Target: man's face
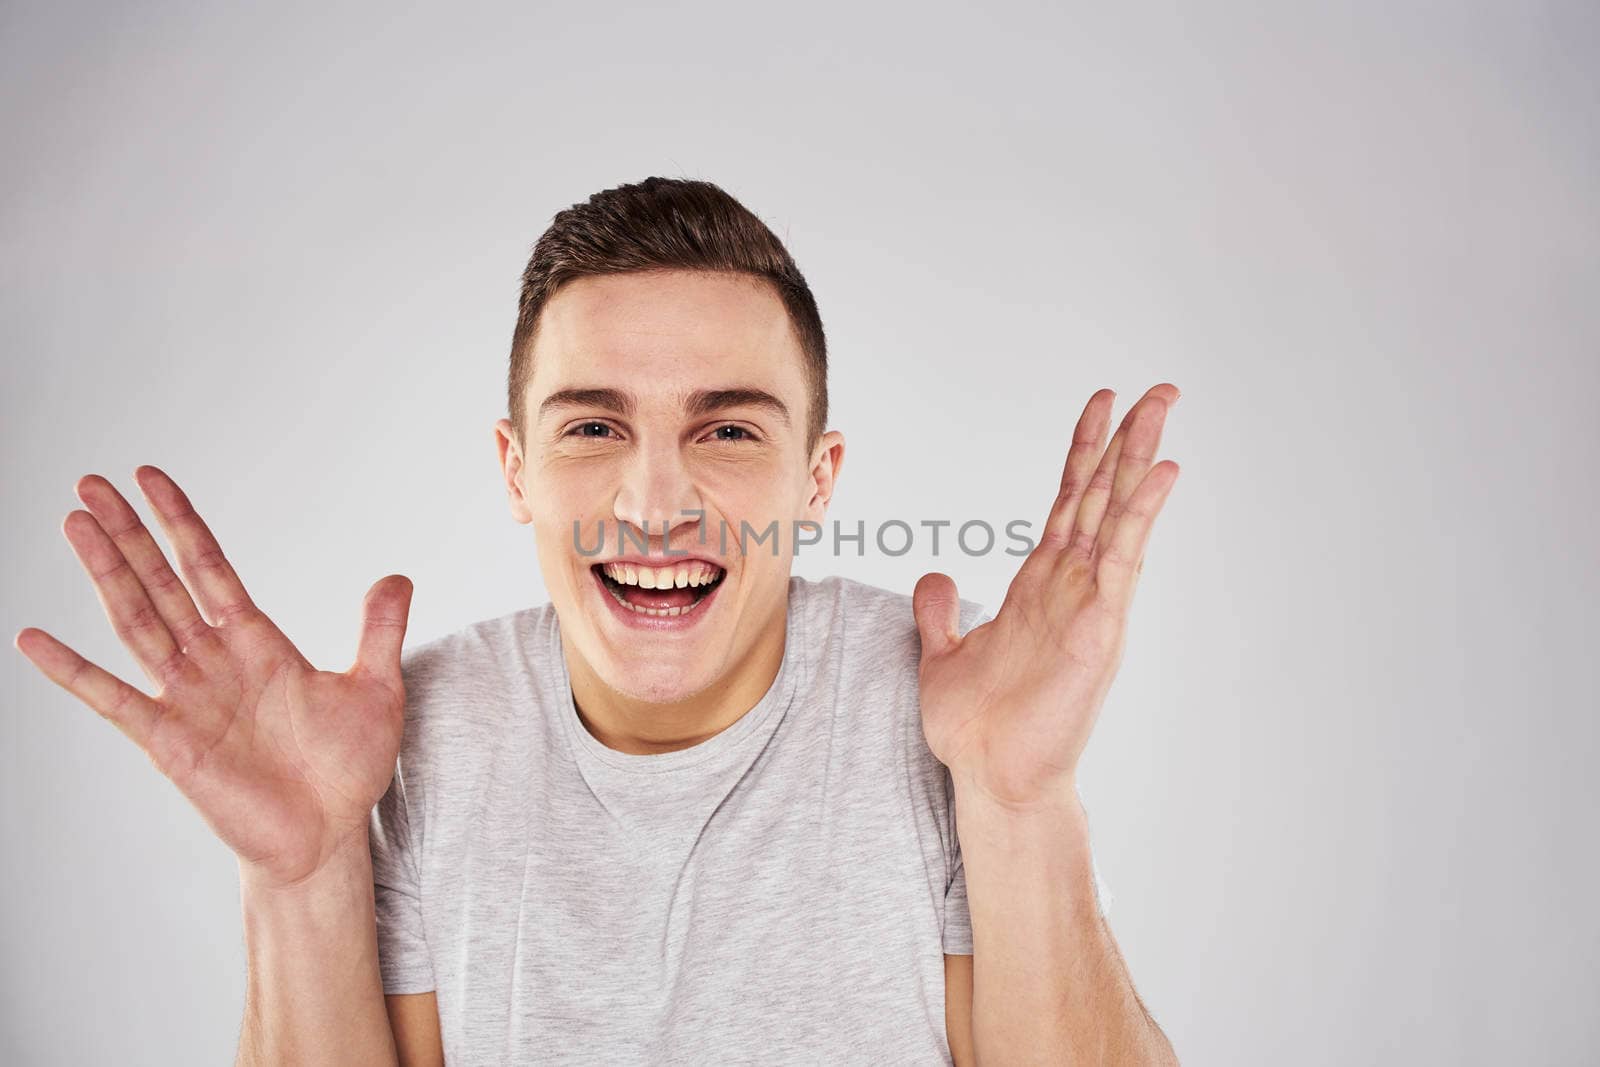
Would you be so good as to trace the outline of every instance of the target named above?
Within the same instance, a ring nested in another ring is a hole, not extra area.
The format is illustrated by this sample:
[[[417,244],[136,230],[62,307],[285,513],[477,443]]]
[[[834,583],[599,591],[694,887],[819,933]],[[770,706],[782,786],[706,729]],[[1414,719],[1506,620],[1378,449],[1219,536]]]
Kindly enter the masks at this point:
[[[689,699],[741,665],[760,637],[782,622],[797,520],[821,522],[843,452],[843,438],[831,431],[809,453],[805,446],[808,405],[803,356],[782,302],[767,284],[741,275],[671,271],[580,278],[561,287],[543,309],[525,404],[525,437],[519,444],[507,419],[495,426],[514,518],[534,527],[541,568],[567,644],[613,689],[634,699],[665,703]],[[755,542],[776,519],[777,537]]]

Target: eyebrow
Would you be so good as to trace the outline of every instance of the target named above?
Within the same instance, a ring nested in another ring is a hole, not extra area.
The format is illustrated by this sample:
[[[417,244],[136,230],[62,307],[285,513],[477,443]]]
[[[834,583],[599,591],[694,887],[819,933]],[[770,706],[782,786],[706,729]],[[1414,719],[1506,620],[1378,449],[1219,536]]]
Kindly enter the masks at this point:
[[[634,412],[634,401],[631,394],[620,390],[608,388],[572,388],[559,390],[546,397],[540,405],[539,413],[541,418],[550,411],[563,407],[592,407],[607,410],[629,418]]]
[[[712,390],[697,390],[688,394],[683,408],[690,417],[700,417],[733,407],[756,407],[769,411],[787,425],[791,422],[789,410],[782,400],[768,391],[756,388],[738,387]],[[541,402],[539,412],[541,418],[554,409],[565,407],[588,407],[604,409],[625,417],[631,417],[637,408],[634,395],[626,391],[612,388],[572,388],[555,391]]]

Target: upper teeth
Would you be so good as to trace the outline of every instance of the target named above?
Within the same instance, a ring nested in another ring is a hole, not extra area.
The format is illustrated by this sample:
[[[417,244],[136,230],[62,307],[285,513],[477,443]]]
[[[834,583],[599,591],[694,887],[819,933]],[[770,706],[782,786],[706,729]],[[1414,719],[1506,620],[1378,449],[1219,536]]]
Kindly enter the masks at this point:
[[[603,571],[609,577],[620,584],[633,585],[648,589],[655,588],[692,587],[708,584],[721,574],[720,569],[701,562],[693,561],[662,568],[645,567],[632,564],[608,563],[603,565]]]

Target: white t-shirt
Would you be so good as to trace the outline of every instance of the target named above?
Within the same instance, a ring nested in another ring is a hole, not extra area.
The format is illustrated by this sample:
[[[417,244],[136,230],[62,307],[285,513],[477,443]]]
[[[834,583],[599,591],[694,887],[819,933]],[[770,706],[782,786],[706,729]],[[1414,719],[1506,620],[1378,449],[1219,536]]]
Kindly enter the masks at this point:
[[[394,782],[374,812],[371,831],[381,971],[385,993],[436,992],[445,1054],[449,1063],[667,1064],[948,1064],[943,956],[974,951],[950,777],[922,736],[916,679],[920,645],[908,596],[839,577],[816,582],[790,577],[787,645],[778,675],[759,703],[730,727],[694,747],[640,756],[607,748],[588,732],[575,712],[555,610],[548,604],[478,623],[405,653],[407,700],[405,736]],[[961,601],[960,633],[982,621],[978,604]]]

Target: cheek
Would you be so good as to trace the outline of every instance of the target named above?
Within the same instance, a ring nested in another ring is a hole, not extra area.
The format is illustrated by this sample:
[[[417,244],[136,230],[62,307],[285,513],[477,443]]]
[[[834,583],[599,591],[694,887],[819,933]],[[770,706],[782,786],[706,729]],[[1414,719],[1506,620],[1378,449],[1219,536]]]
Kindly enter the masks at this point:
[[[750,550],[748,565],[754,567],[782,564],[782,560],[792,554],[793,521],[804,518],[805,500],[787,480],[780,482],[776,476],[764,481],[746,479],[721,487],[714,495],[706,491],[708,533],[715,537],[718,521],[725,526],[729,553],[736,553],[741,530],[748,526]],[[773,522],[777,523],[777,553],[772,552],[773,539],[756,540]]]
[[[608,507],[617,483],[615,474],[604,464],[589,464],[550,462],[530,470],[526,478],[525,492],[537,521],[570,525],[574,519],[583,520]]]
[[[551,568],[564,571],[574,563],[586,566],[596,552],[597,520],[604,518],[609,524],[608,498],[603,491],[604,483],[597,479],[578,476],[577,472],[543,469],[528,478],[525,488],[541,565],[549,575]]]
[[[746,450],[731,447],[724,451],[709,451],[693,456],[687,464],[688,475],[700,486],[701,490],[752,509],[764,509],[773,515],[791,506],[789,502],[796,494],[801,480],[808,480],[804,467],[798,463],[792,452],[785,448],[754,448]]]

